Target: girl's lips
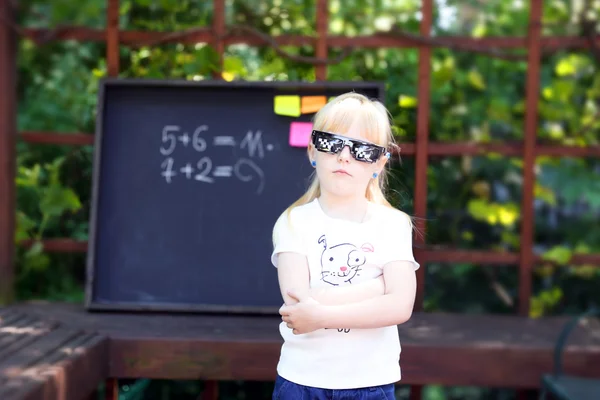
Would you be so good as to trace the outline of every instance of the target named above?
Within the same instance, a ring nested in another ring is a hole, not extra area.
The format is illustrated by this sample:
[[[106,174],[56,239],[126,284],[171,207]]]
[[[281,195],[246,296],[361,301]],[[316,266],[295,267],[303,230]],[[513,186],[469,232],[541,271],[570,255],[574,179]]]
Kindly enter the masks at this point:
[[[351,176],[348,172],[342,169],[339,169],[334,171],[335,174],[339,174]]]

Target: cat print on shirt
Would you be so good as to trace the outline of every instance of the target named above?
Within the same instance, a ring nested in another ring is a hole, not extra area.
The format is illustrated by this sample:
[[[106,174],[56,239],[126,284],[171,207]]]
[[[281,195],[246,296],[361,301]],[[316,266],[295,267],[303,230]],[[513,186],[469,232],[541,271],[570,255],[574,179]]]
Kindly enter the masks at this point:
[[[360,248],[350,243],[342,243],[328,246],[325,235],[323,235],[318,239],[318,243],[323,245],[323,251],[321,255],[321,280],[335,286],[352,283],[352,279],[360,275],[361,267],[367,263],[367,254],[375,251],[372,245],[368,243],[363,244]],[[349,333],[351,329],[345,328],[337,328],[337,332]]]
[[[335,286],[352,283],[352,279],[360,275],[361,267],[367,262],[367,253],[374,252],[372,244],[366,243],[359,247],[350,243],[341,243],[328,246],[325,235],[323,235],[318,239],[318,243],[323,245],[323,251],[321,255],[321,279],[325,282]]]

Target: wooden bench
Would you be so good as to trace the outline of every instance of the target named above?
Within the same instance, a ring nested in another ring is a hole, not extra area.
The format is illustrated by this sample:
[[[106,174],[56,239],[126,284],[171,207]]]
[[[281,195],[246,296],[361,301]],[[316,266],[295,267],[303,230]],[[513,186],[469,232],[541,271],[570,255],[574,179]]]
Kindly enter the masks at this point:
[[[108,339],[94,332],[72,327],[66,323],[35,313],[9,308],[0,310],[0,400],[32,400],[43,399],[80,400],[91,394],[108,374]]]
[[[7,339],[21,344],[13,348],[11,357],[2,361],[5,386],[25,389],[23,382],[33,385],[29,374],[36,368],[54,372],[35,386],[41,388],[59,387],[59,377],[67,382],[62,390],[75,392],[67,398],[75,399],[106,378],[135,378],[274,381],[281,343],[278,331],[279,316],[242,316],[222,315],[86,312],[82,306],[65,304],[24,303],[14,305],[5,310],[3,326],[36,328],[36,338]],[[401,360],[403,371],[402,384],[436,384],[538,389],[543,374],[552,371],[553,351],[559,334],[569,317],[554,317],[531,319],[516,316],[415,313],[411,321],[399,327],[403,349]],[[583,377],[600,377],[600,333],[584,325],[573,332],[564,353],[564,371]],[[6,376],[7,365],[21,365],[19,373]],[[61,351],[78,346],[80,355],[62,355]],[[5,333],[0,339],[0,349],[7,349]],[[56,399],[60,397],[32,397],[27,399]],[[72,388],[72,382],[78,382],[79,388]]]

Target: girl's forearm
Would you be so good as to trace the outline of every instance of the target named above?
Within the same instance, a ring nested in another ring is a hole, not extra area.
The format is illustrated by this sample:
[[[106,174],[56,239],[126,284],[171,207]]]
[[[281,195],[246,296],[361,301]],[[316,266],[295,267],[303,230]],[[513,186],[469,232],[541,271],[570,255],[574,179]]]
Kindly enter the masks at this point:
[[[312,297],[321,304],[327,306],[332,306],[343,305],[353,303],[358,303],[370,299],[384,295],[385,291],[385,284],[382,276],[362,283],[343,286],[333,286],[330,288],[320,288],[310,289],[310,296]]]
[[[337,305],[323,305],[321,308],[321,318],[318,319],[323,321],[323,328],[334,327],[341,327],[349,329],[365,329],[376,328],[401,324],[409,320],[412,314],[414,299],[400,293],[394,293],[370,298],[359,302]]]
[[[388,263],[383,268],[385,283],[385,295],[366,299],[360,302],[341,305],[320,305],[317,311],[319,315],[318,319],[324,327],[334,326],[350,329],[366,329],[397,325],[401,324],[409,320],[412,314],[416,293],[416,278],[413,265],[410,261],[401,260]]]

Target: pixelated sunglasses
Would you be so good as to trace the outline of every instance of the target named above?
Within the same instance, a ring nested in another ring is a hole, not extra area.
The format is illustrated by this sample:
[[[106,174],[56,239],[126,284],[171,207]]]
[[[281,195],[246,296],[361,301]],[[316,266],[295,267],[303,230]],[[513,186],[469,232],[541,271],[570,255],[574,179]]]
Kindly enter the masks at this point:
[[[345,146],[348,146],[350,150],[350,154],[358,161],[369,163],[374,163],[384,154],[389,157],[385,147],[380,146],[370,143],[327,132],[317,130],[313,130],[311,136],[312,143],[318,151],[330,154],[336,154],[342,151]]]

